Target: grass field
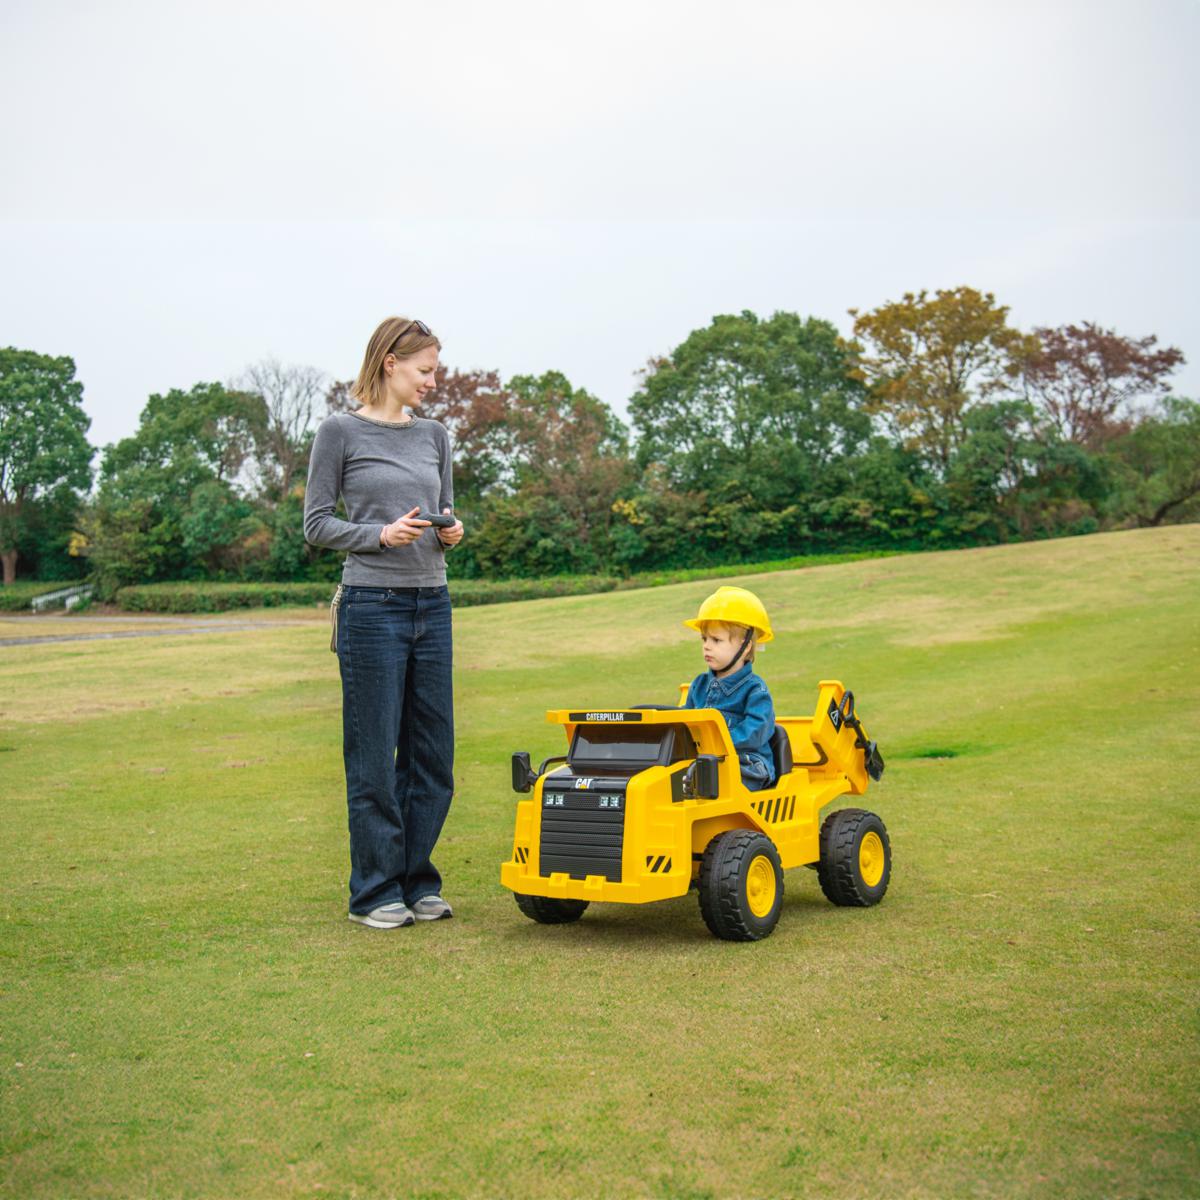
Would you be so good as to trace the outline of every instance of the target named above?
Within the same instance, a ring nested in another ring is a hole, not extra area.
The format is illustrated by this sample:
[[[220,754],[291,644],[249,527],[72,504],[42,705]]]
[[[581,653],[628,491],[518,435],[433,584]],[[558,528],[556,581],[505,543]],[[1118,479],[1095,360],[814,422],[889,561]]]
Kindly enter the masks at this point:
[[[512,842],[508,752],[560,753],[543,709],[670,701],[699,658],[680,622],[710,589],[705,583],[465,610],[456,615],[458,793],[438,857],[457,919],[378,934],[345,921],[346,845],[337,672],[324,622],[301,610],[241,630],[0,648],[0,817],[3,835],[0,955],[0,1194],[16,1197],[544,1197],[1194,1197],[1200,1193],[1197,909],[1200,664],[1200,526],[932,555],[916,555],[755,577],[779,635],[758,662],[782,713],[810,710],[819,678],[843,678],[889,763],[865,801],[888,822],[896,861],[891,892],[877,909],[834,909],[808,870],[790,872],[780,927],[762,944],[722,944],[707,934],[693,896],[653,907],[593,907],[576,927],[540,927],[524,919],[496,879]],[[11,618],[0,631],[51,629],[37,618]]]

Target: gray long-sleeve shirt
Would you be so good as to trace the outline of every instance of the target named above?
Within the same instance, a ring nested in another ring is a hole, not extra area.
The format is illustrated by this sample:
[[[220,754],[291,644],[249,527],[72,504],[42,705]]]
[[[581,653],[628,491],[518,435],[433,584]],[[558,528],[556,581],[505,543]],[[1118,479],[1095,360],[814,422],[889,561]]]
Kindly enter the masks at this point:
[[[437,421],[421,418],[402,424],[379,422],[351,413],[333,413],[320,424],[312,448],[305,499],[304,536],[314,546],[348,551],[341,578],[344,584],[382,588],[439,586],[446,583],[444,548],[434,527],[427,527],[416,541],[406,546],[385,547],[380,544],[381,528],[418,506],[423,511],[439,513],[453,505],[451,449],[447,430]],[[345,503],[346,521],[333,515],[339,494]]]

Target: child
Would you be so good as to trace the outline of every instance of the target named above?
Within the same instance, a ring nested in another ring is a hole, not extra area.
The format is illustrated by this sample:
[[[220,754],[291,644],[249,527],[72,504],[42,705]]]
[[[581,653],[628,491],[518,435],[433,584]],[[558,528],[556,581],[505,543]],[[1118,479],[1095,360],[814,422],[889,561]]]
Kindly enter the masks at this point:
[[[752,671],[755,646],[774,638],[764,606],[756,595],[743,588],[722,586],[704,601],[696,618],[683,623],[701,633],[706,670],[691,683],[683,708],[715,708],[724,715],[738,758],[743,781],[748,790],[760,790],[776,780],[770,741],[776,727],[772,699],[764,682]]]

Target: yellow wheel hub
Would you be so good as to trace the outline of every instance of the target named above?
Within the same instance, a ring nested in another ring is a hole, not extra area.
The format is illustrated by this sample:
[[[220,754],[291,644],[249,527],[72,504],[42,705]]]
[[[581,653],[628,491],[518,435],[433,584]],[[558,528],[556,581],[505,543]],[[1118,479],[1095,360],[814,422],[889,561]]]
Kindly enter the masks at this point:
[[[774,867],[769,858],[764,855],[758,855],[751,862],[747,876],[747,899],[749,907],[754,916],[761,919],[769,915],[775,903],[777,891],[777,883]]]
[[[862,839],[859,852],[859,871],[864,883],[871,888],[878,886],[883,876],[885,865],[885,852],[882,840],[877,832],[869,831]]]

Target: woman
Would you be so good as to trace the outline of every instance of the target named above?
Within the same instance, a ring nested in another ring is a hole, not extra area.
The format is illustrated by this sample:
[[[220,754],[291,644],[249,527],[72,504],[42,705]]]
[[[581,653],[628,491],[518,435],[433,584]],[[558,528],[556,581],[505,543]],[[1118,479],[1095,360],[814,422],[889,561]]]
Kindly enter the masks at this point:
[[[464,536],[461,521],[437,528],[418,514],[451,513],[453,502],[450,439],[442,424],[412,414],[435,388],[440,342],[423,322],[395,317],[386,319],[371,337],[352,395],[362,403],[357,411],[332,414],[321,423],[313,443],[305,502],[304,536],[313,545],[347,551],[340,588],[334,598],[334,644],[339,658],[343,697],[343,738],[350,836],[349,920],[377,929],[392,929],[453,915],[441,894],[441,877],[430,859],[453,795],[453,732],[451,614],[443,553]],[[334,516],[339,496],[345,504],[346,520]]]

